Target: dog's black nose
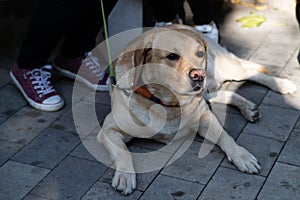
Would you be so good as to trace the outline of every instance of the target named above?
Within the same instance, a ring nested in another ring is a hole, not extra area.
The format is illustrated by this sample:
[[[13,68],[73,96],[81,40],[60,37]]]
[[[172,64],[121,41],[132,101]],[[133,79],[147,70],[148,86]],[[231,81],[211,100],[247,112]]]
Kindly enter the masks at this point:
[[[204,71],[199,69],[193,69],[189,72],[189,76],[192,81],[196,82],[200,82],[204,81],[204,79],[206,75]]]

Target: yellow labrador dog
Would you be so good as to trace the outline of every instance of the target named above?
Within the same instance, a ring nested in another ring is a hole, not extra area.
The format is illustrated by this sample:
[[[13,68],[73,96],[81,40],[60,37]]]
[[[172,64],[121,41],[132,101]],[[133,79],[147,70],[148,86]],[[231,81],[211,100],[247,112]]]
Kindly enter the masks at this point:
[[[153,139],[165,143],[173,141],[175,135],[180,132],[180,138],[192,131],[198,132],[203,137],[217,144],[225,153],[229,161],[233,163],[239,170],[250,174],[259,172],[260,166],[256,158],[244,148],[238,145],[231,136],[227,133],[209,108],[207,102],[217,102],[236,106],[247,120],[253,122],[258,119],[259,115],[255,104],[247,100],[234,92],[219,90],[224,81],[232,81],[251,80],[266,86],[275,91],[286,94],[295,92],[296,86],[289,80],[270,76],[263,73],[264,68],[257,64],[238,58],[220,45],[196,32],[190,27],[182,25],[173,25],[168,27],[152,29],[142,34],[131,42],[114,62],[114,68],[116,80],[116,86],[112,87],[112,111],[106,118],[103,124],[102,130],[97,136],[98,141],[104,145],[114,162],[115,172],[111,185],[117,190],[125,194],[130,194],[136,187],[136,176],[131,154],[128,150],[125,143],[136,137]]]

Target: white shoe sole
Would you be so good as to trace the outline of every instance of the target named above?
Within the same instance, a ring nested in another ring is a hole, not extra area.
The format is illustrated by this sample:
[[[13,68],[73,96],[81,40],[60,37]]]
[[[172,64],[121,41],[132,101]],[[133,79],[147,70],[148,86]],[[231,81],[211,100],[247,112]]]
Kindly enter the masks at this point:
[[[59,110],[64,106],[64,102],[63,99],[59,102],[55,104],[41,104],[34,101],[30,98],[27,96],[26,92],[25,92],[12,72],[11,70],[10,72],[10,76],[14,83],[21,92],[24,97],[29,104],[34,108],[38,109],[39,110],[51,112]]]
[[[97,91],[97,92],[102,91],[109,91],[109,85],[103,85],[93,84],[86,79],[79,75],[73,73],[67,70],[65,70],[61,68],[54,64],[53,63],[54,68],[59,71],[59,72],[65,76],[75,80],[76,79],[83,84],[89,88],[89,89]]]

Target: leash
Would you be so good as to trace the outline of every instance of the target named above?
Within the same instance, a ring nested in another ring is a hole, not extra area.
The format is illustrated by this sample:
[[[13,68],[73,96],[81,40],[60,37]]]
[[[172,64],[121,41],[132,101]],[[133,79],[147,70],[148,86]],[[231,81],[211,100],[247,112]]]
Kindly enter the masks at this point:
[[[100,0],[101,6],[102,15],[103,25],[104,33],[106,44],[107,53],[108,57],[109,65],[109,70],[110,80],[112,85],[116,85],[116,81],[114,72],[113,68],[112,63],[111,51],[109,42],[108,38],[108,34],[106,22],[104,7],[103,2],[104,1]]]

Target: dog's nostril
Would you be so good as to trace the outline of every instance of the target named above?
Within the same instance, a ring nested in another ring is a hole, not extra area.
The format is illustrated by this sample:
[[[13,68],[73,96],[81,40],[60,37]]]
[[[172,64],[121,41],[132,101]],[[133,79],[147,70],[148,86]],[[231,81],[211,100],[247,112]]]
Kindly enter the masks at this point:
[[[189,73],[189,77],[194,81],[203,81],[205,77],[205,72],[202,70],[196,69],[192,69]]]

